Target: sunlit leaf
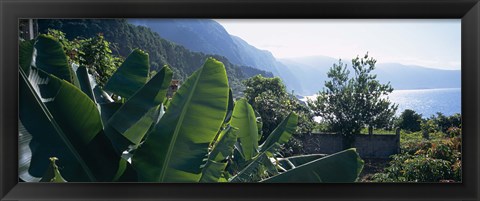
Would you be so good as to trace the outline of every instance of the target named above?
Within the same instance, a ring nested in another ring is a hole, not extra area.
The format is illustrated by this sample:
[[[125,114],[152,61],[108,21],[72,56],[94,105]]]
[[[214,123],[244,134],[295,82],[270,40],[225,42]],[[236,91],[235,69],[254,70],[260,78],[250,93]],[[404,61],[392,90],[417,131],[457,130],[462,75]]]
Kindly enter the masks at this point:
[[[237,128],[232,127],[228,127],[220,133],[218,139],[209,155],[207,163],[202,171],[202,176],[199,182],[217,182],[221,176],[227,164],[226,161],[228,157],[232,155],[233,151],[237,138]]]
[[[241,144],[242,149],[245,160],[249,160],[255,156],[258,152],[258,131],[255,114],[252,106],[248,103],[246,99],[240,99],[235,102],[235,106],[233,112],[232,118],[230,124],[235,127],[239,129],[238,132],[238,137]]]
[[[274,144],[263,152],[254,157],[252,161],[244,168],[237,174],[232,178],[231,177],[230,182],[257,182],[251,179],[258,173],[258,172],[260,168],[264,167],[270,163],[271,163],[270,158],[273,155],[269,154],[271,153],[281,145],[278,144]]]
[[[206,61],[204,65],[191,76],[184,83],[175,94],[170,103],[168,109],[161,119],[156,128],[136,151],[132,159],[134,167],[139,173],[139,177],[141,181],[155,182],[198,182],[201,176],[201,167],[208,152],[208,147],[222,124],[226,114],[229,89],[225,68],[222,63],[210,58]]]

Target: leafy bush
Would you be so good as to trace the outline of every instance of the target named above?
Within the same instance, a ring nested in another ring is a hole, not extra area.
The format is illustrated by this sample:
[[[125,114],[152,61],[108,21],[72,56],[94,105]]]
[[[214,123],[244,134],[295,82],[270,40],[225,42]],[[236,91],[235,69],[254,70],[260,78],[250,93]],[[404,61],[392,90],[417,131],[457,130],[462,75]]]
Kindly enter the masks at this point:
[[[105,40],[102,34],[99,34],[94,37],[85,39],[76,38],[72,40],[68,40],[63,32],[49,28],[47,35],[52,37],[59,41],[62,46],[64,51],[67,56],[68,63],[74,63],[87,68],[88,72],[95,77],[96,82],[101,88],[105,85],[107,81],[124,60],[123,58],[113,55],[112,52],[111,47],[115,47],[114,45]]]
[[[398,120],[397,126],[402,129],[407,130],[413,132],[419,131],[421,130],[420,125],[420,123],[422,119],[421,115],[416,113],[415,111],[408,109],[407,109],[403,111]]]
[[[401,144],[402,154],[393,155],[388,167],[381,173],[377,173],[372,176],[373,181],[378,182],[444,182],[461,181],[461,167],[462,163],[461,156],[461,138],[460,134],[454,137],[446,137],[440,132],[434,133],[431,139],[429,140],[421,138],[421,134],[418,132],[406,135],[410,137],[417,137],[402,141]],[[456,129],[452,128],[452,132],[456,132],[461,133],[461,129],[457,128]]]
[[[286,88],[281,79],[277,77],[273,78],[266,78],[260,75],[258,75],[244,81],[246,88],[244,92],[244,95],[247,100],[260,115],[263,123],[262,132],[265,133],[270,133],[290,111],[295,111],[299,116],[299,125],[296,134],[310,133],[314,128],[313,114],[307,106],[303,104],[293,96],[287,93]]]
[[[457,137],[461,135],[461,129],[457,127],[451,127],[447,130],[447,134],[450,136],[448,137]]]
[[[389,167],[385,168],[384,173],[378,173],[372,176],[373,181],[378,182],[438,182],[444,180],[452,180],[456,179],[452,166],[451,162],[446,160],[431,158],[424,155],[415,155],[404,154],[400,155],[396,155],[392,156],[392,160],[389,165]]]
[[[439,131],[439,127],[435,122],[435,121],[431,119],[426,119],[428,120],[423,120],[420,125],[422,131],[428,133],[433,133]]]
[[[459,114],[458,113],[447,117],[443,114],[439,112],[438,112],[436,116],[432,116],[430,119],[434,121],[437,125],[439,130],[445,133],[446,133],[449,128],[454,127],[461,128],[461,115]]]
[[[244,92],[244,96],[261,117],[262,125],[261,133],[263,133],[260,143],[261,142],[266,139],[268,133],[272,132],[282,119],[286,117],[292,111],[298,114],[299,118],[299,123],[294,135],[291,140],[281,147],[281,153],[285,156],[290,156],[301,153],[302,145],[301,141],[296,138],[303,134],[311,133],[314,127],[313,114],[309,108],[295,97],[287,93],[286,88],[281,79],[277,77],[273,78],[266,78],[260,75],[258,75],[244,81],[246,88]]]
[[[405,172],[404,176],[406,181],[423,182],[427,182],[438,181],[448,179],[452,179],[453,177],[451,169],[451,163],[448,161],[440,159],[436,159],[420,155],[419,157],[418,155],[404,161],[403,167],[403,171]]]

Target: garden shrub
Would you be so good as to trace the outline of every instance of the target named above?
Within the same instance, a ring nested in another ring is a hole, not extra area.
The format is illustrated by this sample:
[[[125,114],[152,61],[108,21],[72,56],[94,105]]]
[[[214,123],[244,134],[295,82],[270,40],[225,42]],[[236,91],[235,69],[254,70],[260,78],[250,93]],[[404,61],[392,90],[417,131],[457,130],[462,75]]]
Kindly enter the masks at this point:
[[[388,167],[386,167],[382,173],[377,173],[372,176],[372,180],[376,182],[458,182],[462,180],[461,139],[461,128],[455,127],[450,127],[447,131],[449,137],[445,137],[444,133],[440,132],[433,132],[430,140],[420,138],[421,133],[417,132],[407,135],[410,137],[401,141],[401,153],[396,155],[391,156],[391,160]],[[433,120],[429,120],[430,128],[438,125],[432,124]]]
[[[421,130],[420,125],[421,119],[422,121],[422,116],[414,111],[409,109],[405,109],[407,110],[404,110],[398,119],[398,121],[397,126],[402,129],[412,132],[420,131]]]

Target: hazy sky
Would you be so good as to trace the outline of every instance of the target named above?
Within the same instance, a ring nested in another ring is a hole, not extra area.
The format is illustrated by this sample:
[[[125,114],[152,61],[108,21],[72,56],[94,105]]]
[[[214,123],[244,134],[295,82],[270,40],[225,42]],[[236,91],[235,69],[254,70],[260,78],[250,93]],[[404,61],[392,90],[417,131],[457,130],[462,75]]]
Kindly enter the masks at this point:
[[[268,50],[277,58],[286,58],[322,55],[337,58],[350,59],[358,55],[363,55],[366,51],[380,63],[392,62],[424,66],[445,69],[460,69],[461,55],[461,24],[460,19],[408,20],[329,20],[322,19],[312,20],[276,20],[222,19],[216,21],[223,25],[230,34],[238,36],[257,48]]]

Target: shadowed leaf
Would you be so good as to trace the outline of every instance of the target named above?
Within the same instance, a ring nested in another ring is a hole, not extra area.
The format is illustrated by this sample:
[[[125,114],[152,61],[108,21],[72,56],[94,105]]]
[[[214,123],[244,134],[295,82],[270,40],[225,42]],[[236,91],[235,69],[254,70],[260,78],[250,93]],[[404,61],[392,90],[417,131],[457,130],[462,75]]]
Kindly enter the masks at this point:
[[[159,108],[158,106],[163,102],[166,96],[167,90],[170,84],[173,73],[168,67],[165,67],[152,78],[140,89],[124,104],[114,113],[108,121],[108,125],[115,129],[119,133],[129,140],[131,145],[138,145],[154,121],[156,121],[155,114]]]
[[[122,64],[112,76],[105,85],[104,90],[108,91],[125,98],[128,99],[148,81],[149,67],[149,61],[148,54],[136,48],[125,60]]]
[[[293,183],[298,182],[298,183],[321,182],[333,183],[340,182],[355,182],[361,172],[364,163],[358,155],[355,149],[348,149],[313,161],[312,161],[299,166],[284,173],[272,177],[262,181],[263,182],[272,183]]]

